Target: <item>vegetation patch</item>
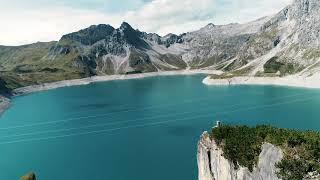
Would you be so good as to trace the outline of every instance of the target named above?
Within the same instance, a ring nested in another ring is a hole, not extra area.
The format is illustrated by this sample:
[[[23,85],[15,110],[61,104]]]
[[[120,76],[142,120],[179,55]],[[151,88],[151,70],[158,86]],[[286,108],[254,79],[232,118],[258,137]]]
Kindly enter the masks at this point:
[[[233,162],[237,168],[240,166],[247,167],[251,172],[257,164],[262,145],[267,142],[280,147],[284,153],[284,157],[276,166],[279,170],[277,173],[279,177],[284,180],[300,180],[310,173],[320,174],[320,132],[307,131],[305,132],[294,130],[284,129],[267,126],[262,125],[262,126],[251,127],[245,126],[234,126],[224,125],[220,127],[212,130],[211,136],[222,149],[224,153],[224,157]]]
[[[150,57],[146,54],[142,52],[134,50],[133,49],[129,56],[129,63],[130,67],[134,68],[135,70],[140,71],[144,73],[145,72],[150,72],[157,71],[156,67],[151,63],[151,61]]]
[[[222,74],[218,75],[220,74],[216,74],[210,75],[211,80],[212,79],[229,79],[234,77],[236,76],[230,73],[224,73]]]
[[[234,60],[233,62],[228,65],[223,69],[226,71],[231,71],[239,68],[247,64],[248,62],[245,60]]]
[[[242,68],[232,71],[231,73],[237,76],[244,76],[248,74],[252,71],[254,67],[252,66],[249,66]]]
[[[302,67],[301,68],[298,64],[290,63],[286,63],[278,61],[280,59],[276,56],[274,57],[273,57],[264,64],[264,72],[267,73],[275,73],[280,72],[280,75],[283,76],[289,74],[293,74],[298,72],[301,71]]]
[[[10,94],[10,90],[7,86],[7,84],[0,76],[0,94]]]
[[[310,50],[306,50],[303,55],[303,58],[306,59],[312,59],[319,58],[320,56],[320,50],[318,49],[308,49]]]
[[[44,72],[20,73],[8,72],[0,73],[0,79],[2,79],[3,83],[4,84],[2,89],[6,88],[7,90],[11,90],[22,87],[46,83],[55,82],[63,80],[78,79],[86,77],[86,73],[85,75],[84,73],[79,71],[79,72],[73,71],[75,72],[63,72],[59,73],[46,71]]]
[[[162,59],[160,60],[166,63],[171,64],[179,68],[179,69],[183,69],[187,68],[187,64],[184,62],[180,56],[172,54],[162,54],[164,55],[159,55],[159,59]]]
[[[226,72],[218,75],[216,74],[210,75],[210,78],[213,79],[229,79],[240,76],[246,76],[251,70],[252,72],[253,67],[252,66],[248,66],[248,67],[243,68],[229,72]]]
[[[284,64],[280,62],[277,61],[278,57],[272,57],[269,61],[268,60],[264,66],[264,72],[267,73],[277,73]]]

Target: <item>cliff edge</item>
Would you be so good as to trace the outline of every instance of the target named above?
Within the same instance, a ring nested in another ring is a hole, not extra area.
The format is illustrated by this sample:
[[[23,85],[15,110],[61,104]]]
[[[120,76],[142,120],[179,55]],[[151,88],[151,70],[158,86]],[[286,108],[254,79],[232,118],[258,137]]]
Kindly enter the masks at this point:
[[[198,151],[197,156],[198,162],[199,180],[275,180],[279,179],[276,174],[276,169],[275,164],[279,162],[283,158],[283,153],[280,148],[276,147],[270,143],[266,143],[262,145],[262,151],[259,156],[259,160],[258,165],[252,172],[246,167],[240,167],[236,169],[234,164],[223,156],[223,149],[219,148],[215,141],[210,139],[208,132],[204,132],[198,144]]]
[[[213,128],[211,132],[204,132],[201,136],[198,145],[197,153],[198,175],[199,180],[289,180],[320,180],[320,133],[313,131],[303,131],[284,129],[267,126],[247,127],[249,126],[234,126],[224,125]]]

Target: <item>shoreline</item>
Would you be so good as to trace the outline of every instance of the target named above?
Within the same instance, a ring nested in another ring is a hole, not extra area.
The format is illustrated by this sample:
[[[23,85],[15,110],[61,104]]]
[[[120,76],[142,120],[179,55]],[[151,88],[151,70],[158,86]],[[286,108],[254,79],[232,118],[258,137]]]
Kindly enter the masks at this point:
[[[9,99],[5,97],[0,95],[0,118],[2,114],[2,113],[10,107],[10,99]]]
[[[137,74],[119,75],[114,75],[96,76],[80,79],[76,79],[59,81],[50,83],[46,83],[38,85],[33,85],[15,89],[12,92],[13,95],[11,97],[21,96],[37,92],[50,90],[65,87],[86,85],[97,82],[104,82],[118,80],[140,79],[149,77],[162,76],[186,75],[205,74],[221,74],[222,72],[214,70],[183,70],[179,71],[170,71],[154,72]],[[0,95],[0,117],[10,106],[10,99]]]
[[[96,76],[80,79],[66,80],[49,83],[46,83],[38,85],[33,85],[15,89],[11,92],[13,92],[13,97],[18,96],[24,95],[36,92],[43,91],[60,88],[65,87],[75,86],[86,85],[93,83],[100,82],[104,82],[116,80],[121,80],[140,79],[149,77],[162,76],[186,75],[205,74],[219,74],[223,73],[221,71],[211,70],[183,70],[181,71],[172,71],[154,72],[137,74],[121,75],[114,75]]]
[[[45,83],[40,85],[35,85],[18,88],[13,90],[13,97],[25,95],[32,93],[65,87],[85,85],[98,82],[104,82],[118,80],[143,79],[142,78],[161,76],[187,75],[206,74],[221,74],[221,71],[211,70],[182,70],[180,71],[172,71],[154,72],[137,74],[121,75],[114,75],[96,76],[80,79],[67,80],[49,83]],[[306,77],[298,76],[276,77],[249,77],[243,76],[235,77],[227,79],[211,79],[209,75],[203,79],[202,83],[209,86],[214,85],[218,86],[237,85],[264,85],[287,86],[291,87],[312,88],[320,88],[320,75],[316,76]],[[10,106],[10,99],[1,95],[0,96],[0,117]]]
[[[168,76],[181,75],[210,74],[221,74],[222,72],[221,71],[211,70],[182,70],[178,71],[172,71],[154,72],[137,74],[121,75],[114,75],[96,76],[80,79],[66,80],[49,83],[46,83],[38,85],[33,85],[15,89],[12,92],[13,95],[11,97],[26,95],[31,93],[49,90],[65,87],[75,86],[86,85],[97,82],[104,82],[116,80],[142,79],[143,78],[159,76]],[[10,106],[10,98],[7,98],[1,95],[0,96],[0,117]]]
[[[279,86],[296,87],[305,88],[316,89],[320,89],[320,76],[317,76],[305,77],[294,75],[296,76],[278,77],[249,77],[243,76],[235,77],[227,79],[211,79],[209,75],[202,81],[203,83],[210,86],[213,85],[218,86],[225,85],[270,85]]]

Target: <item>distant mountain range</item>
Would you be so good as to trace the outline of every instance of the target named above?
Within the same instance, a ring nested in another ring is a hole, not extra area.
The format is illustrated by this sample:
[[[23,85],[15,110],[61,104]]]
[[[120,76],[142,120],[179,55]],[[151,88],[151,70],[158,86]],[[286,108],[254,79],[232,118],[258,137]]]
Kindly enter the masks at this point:
[[[180,35],[170,34],[162,37],[157,34],[142,32],[133,28],[125,22],[117,29],[109,25],[94,25],[82,30],[65,35],[57,42],[40,42],[28,45],[14,47],[10,46],[0,46],[0,87],[1,91],[29,85],[62,80],[88,77],[98,75],[125,74],[190,69],[205,69],[220,70],[237,75],[264,76],[284,76],[297,73],[302,76],[311,76],[320,72],[320,2],[316,0],[295,0],[292,4],[286,7],[276,15],[259,19],[245,24],[237,24],[219,25],[209,24],[197,31],[185,33]]]

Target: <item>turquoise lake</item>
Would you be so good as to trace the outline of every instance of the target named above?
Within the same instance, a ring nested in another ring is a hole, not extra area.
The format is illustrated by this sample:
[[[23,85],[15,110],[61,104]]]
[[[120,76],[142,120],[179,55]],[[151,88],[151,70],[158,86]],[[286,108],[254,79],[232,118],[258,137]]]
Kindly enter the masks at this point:
[[[148,180],[197,180],[197,168],[196,157],[198,140],[203,131],[208,130],[212,127],[216,120],[220,120],[224,123],[245,125],[270,124],[274,126],[287,128],[320,130],[320,90],[312,89],[266,86],[207,86],[201,83],[205,75],[194,75],[190,76],[166,76],[132,80],[112,81],[81,86],[67,87],[13,98],[12,107],[0,117],[0,180],[15,180],[26,173],[32,171],[36,173],[39,180]]]

